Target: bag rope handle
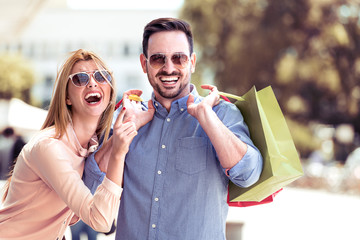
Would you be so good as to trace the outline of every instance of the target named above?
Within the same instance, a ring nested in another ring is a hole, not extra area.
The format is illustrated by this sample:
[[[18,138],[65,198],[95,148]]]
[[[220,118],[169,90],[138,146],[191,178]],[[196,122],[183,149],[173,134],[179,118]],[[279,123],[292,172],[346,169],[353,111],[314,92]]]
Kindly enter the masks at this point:
[[[231,94],[223,92],[218,92],[218,93],[225,101],[229,102],[231,101],[227,98],[231,98],[239,101],[245,101],[245,99],[241,97]]]

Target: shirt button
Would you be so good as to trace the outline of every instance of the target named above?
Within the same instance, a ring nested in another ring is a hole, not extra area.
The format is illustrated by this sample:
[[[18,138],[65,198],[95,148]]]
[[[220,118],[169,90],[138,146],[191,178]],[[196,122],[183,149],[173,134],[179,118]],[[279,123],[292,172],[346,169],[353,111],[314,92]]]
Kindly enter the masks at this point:
[[[158,103],[155,103],[155,106],[158,106]]]
[[[167,122],[170,122],[170,118],[167,118]]]
[[[156,228],[156,224],[152,224],[152,228]]]
[[[155,197],[157,198],[153,199],[157,202],[159,201],[159,198]]]
[[[167,147],[164,145],[160,146],[164,149]]]
[[[162,172],[161,170],[157,170],[159,171],[157,172],[159,175],[163,173]]]

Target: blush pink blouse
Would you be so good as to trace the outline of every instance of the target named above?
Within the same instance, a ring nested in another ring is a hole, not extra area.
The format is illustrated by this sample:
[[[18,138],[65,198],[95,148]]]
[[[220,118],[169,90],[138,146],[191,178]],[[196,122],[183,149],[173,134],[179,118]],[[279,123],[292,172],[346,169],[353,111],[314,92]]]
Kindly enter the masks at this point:
[[[89,150],[81,147],[70,124],[65,135],[60,139],[53,138],[55,131],[53,127],[41,131],[26,144],[18,158],[11,181],[8,195],[0,209],[0,239],[27,239],[62,239],[67,226],[74,223],[80,218],[95,230],[105,232],[109,231],[118,210],[122,188],[105,177],[102,183],[97,189],[93,196],[82,180],[84,162]]]

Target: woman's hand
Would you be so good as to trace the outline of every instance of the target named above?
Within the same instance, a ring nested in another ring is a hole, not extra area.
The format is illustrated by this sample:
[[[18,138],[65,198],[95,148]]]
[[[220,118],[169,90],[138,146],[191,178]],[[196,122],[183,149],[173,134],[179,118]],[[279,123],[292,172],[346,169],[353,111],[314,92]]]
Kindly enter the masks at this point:
[[[148,101],[148,110],[144,111],[142,108],[141,102],[134,101],[129,99],[129,95],[134,94],[138,96],[141,96],[142,92],[141,90],[127,90],[123,95],[123,107],[126,108],[125,120],[127,121],[129,120],[134,122],[137,130],[146,124],[150,121],[151,121],[155,112],[155,109],[151,100]]]
[[[137,134],[136,126],[134,122],[129,119],[125,120],[124,119],[126,112],[127,114],[127,108],[123,107],[113,127],[112,144],[112,146],[111,155],[116,157],[125,158],[125,156],[129,149],[130,144],[133,139]]]
[[[113,127],[112,143],[112,147],[111,154],[109,159],[108,168],[106,175],[107,178],[122,187],[123,179],[123,174],[125,161],[125,157],[128,151],[129,151],[129,147],[133,139],[137,134],[135,123],[131,121],[124,121],[124,117],[127,111],[126,107],[123,107]]]

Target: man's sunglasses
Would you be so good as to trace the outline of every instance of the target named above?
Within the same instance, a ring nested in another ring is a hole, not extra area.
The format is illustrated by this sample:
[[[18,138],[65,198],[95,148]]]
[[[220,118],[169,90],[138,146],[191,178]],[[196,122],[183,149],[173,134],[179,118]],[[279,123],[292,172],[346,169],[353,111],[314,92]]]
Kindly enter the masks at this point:
[[[158,53],[151,55],[147,61],[149,61],[150,66],[154,69],[159,69],[163,67],[168,59],[168,57],[163,53]],[[182,53],[174,53],[170,58],[172,62],[176,68],[183,69],[187,67],[189,60],[189,58],[186,54]]]
[[[97,71],[89,72],[83,72],[75,73],[70,75],[69,78],[75,86],[80,87],[85,86],[89,83],[91,75],[90,77],[91,72],[92,73],[92,77],[99,83],[102,84],[111,83],[112,79],[111,74],[106,70],[95,70]]]

